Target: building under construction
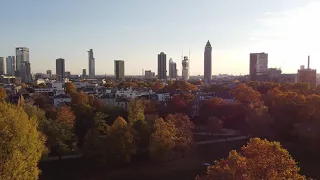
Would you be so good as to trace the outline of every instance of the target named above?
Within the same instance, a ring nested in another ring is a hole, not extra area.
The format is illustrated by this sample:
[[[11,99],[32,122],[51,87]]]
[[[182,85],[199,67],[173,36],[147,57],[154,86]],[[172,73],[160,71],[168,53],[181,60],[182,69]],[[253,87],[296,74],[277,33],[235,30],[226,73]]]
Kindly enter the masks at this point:
[[[317,84],[316,83],[316,78],[317,76],[316,69],[310,69],[310,56],[308,56],[308,65],[307,69],[302,65],[298,71],[297,78],[299,83],[300,82],[306,82],[310,83],[310,87],[313,88],[315,88]]]

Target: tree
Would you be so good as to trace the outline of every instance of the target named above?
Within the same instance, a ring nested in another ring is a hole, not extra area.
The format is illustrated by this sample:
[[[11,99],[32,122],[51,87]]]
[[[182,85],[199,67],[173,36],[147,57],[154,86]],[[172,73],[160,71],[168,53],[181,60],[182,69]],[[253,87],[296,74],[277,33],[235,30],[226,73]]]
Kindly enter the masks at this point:
[[[6,90],[2,87],[0,87],[0,101],[2,101],[2,102],[6,100],[7,96],[6,94]]]
[[[246,120],[248,125],[248,129],[252,136],[253,135],[255,137],[270,137],[272,131],[271,130],[271,125],[273,124],[273,120],[268,112],[268,107],[264,106],[260,106],[262,107],[257,107],[250,110],[249,111],[247,114],[247,116]]]
[[[173,148],[175,147],[176,137],[177,132],[173,122],[165,122],[162,118],[155,120],[154,128],[153,126],[154,131],[151,136],[149,148],[150,155],[153,159],[158,160],[164,160],[168,158],[169,158],[172,153]]]
[[[37,179],[40,171],[37,166],[40,159],[45,148],[44,144],[45,140],[44,136],[39,132],[37,130],[38,123],[34,118],[29,119],[27,114],[23,110],[22,108],[12,105],[4,103],[0,103],[0,171],[0,179],[21,179],[32,180]]]
[[[133,124],[138,120],[145,120],[144,113],[144,105],[142,101],[137,99],[132,100],[129,104],[128,109],[128,122],[132,124]]]
[[[210,117],[207,121],[207,122],[209,129],[212,133],[216,133],[221,132],[221,131],[223,127],[223,120],[219,118],[215,117]]]
[[[241,84],[237,86],[232,92],[236,100],[237,100],[242,103],[247,104],[260,102],[261,94],[257,91],[250,87],[245,84]]]
[[[65,124],[65,125],[70,127],[71,128],[75,127],[74,126],[74,122],[76,118],[75,114],[72,111],[71,107],[67,106],[63,106],[59,108],[57,112],[57,116],[56,120],[58,123]]]
[[[154,90],[162,90],[165,86],[163,82],[157,81],[152,88]]]
[[[134,154],[136,150],[134,142],[134,138],[132,130],[125,120],[121,117],[118,117],[114,122],[111,127],[111,131],[109,136],[108,139],[112,145],[108,150],[113,163],[120,164],[128,162],[130,162],[132,154]]]
[[[193,142],[193,136],[194,124],[193,124],[188,116],[183,114],[169,114],[166,119],[168,123],[173,123],[176,130],[175,147],[176,150],[182,153],[183,156],[185,153],[191,149]]]
[[[135,145],[137,146],[137,150],[138,150],[141,152],[145,152],[148,148],[150,140],[151,132],[150,126],[149,125],[146,121],[140,120],[137,121],[136,120],[133,126],[135,139]]]
[[[50,121],[50,122],[45,133],[46,134],[48,138],[47,143],[50,149],[50,152],[55,155],[59,155],[58,156],[60,160],[64,154],[75,151],[77,146],[77,138],[74,132],[74,128],[64,123],[61,123],[57,121]]]
[[[81,104],[87,104],[89,103],[89,99],[87,95],[82,92],[75,92],[71,94],[72,98],[72,102],[70,102],[74,105]]]
[[[74,84],[75,83],[69,82],[65,83],[64,85],[67,93],[71,95],[76,92],[76,88]]]
[[[213,166],[208,167],[207,176],[200,178],[199,176],[195,179],[200,180],[213,180],[217,179],[232,180],[244,180],[267,179],[288,179],[303,180],[307,178],[299,174],[299,168],[287,150],[282,148],[279,142],[270,142],[266,140],[262,140],[258,138],[253,138],[255,139],[251,139],[249,143],[241,148],[241,152],[239,153],[234,150],[230,152],[228,157],[215,162]]]
[[[94,125],[87,134],[85,138],[84,145],[84,157],[88,160],[93,163],[98,163],[99,165],[103,165],[108,163],[109,157],[108,151],[108,147],[113,145],[109,143],[108,138],[110,131],[110,126],[106,124],[105,119],[107,115],[102,113],[97,113],[94,118]]]

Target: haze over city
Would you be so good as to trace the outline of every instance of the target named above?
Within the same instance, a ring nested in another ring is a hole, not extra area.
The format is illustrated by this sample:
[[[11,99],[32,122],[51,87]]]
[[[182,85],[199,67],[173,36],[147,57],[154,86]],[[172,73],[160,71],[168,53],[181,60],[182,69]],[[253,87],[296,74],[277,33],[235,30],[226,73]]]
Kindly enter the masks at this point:
[[[284,73],[296,73],[301,64],[307,64],[307,56],[311,55],[311,67],[317,70],[320,65],[320,55],[318,43],[320,39],[320,24],[317,19],[320,15],[320,1],[304,0],[247,0],[243,1],[229,0],[224,1],[210,0],[197,1],[187,0],[179,0],[173,1],[165,0],[160,2],[143,0],[131,1],[108,1],[60,0],[45,2],[39,0],[21,1],[0,1],[0,21],[2,25],[0,31],[0,56],[14,56],[16,47],[28,47],[30,51],[30,61],[32,65],[32,73],[44,72],[48,69],[55,70],[56,58],[65,58],[66,70],[74,74],[81,74],[81,69],[88,69],[88,49],[93,49],[95,54],[96,74],[114,74],[114,60],[118,59],[126,61],[125,75],[140,75],[143,69],[157,71],[157,54],[164,51],[167,55],[167,59],[172,58],[176,63],[181,77],[181,55],[189,55],[190,49],[190,75],[203,74],[203,60],[205,43],[210,40],[212,47],[212,74],[249,74],[249,53],[258,52],[265,52],[269,54],[269,67],[280,67]]]

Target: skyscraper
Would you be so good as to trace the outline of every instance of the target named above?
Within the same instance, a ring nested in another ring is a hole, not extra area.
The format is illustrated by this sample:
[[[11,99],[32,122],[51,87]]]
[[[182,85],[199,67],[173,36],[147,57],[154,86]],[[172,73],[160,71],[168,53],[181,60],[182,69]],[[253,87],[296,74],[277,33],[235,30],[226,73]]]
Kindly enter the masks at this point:
[[[46,72],[47,76],[48,74],[51,79],[52,73],[52,71],[51,70],[47,70]]]
[[[182,76],[183,80],[187,81],[188,79],[189,81],[189,60],[187,56],[184,56],[184,59],[182,61]]]
[[[177,72],[176,63],[174,62],[173,61],[171,57],[169,60],[169,78],[174,79],[178,78],[177,77]]]
[[[6,59],[6,63],[7,73],[9,76],[13,76],[15,75],[16,65],[15,56],[8,56]]]
[[[6,74],[6,62],[4,57],[0,57],[0,75],[2,75]]]
[[[268,54],[263,52],[261,53],[251,53],[250,56],[250,79],[251,81],[255,81],[261,79],[260,77],[267,74],[268,72]]]
[[[205,45],[204,58],[204,81],[205,83],[209,83],[211,81],[212,75],[212,48],[210,43],[208,39],[206,46]]]
[[[167,78],[166,73],[167,72],[166,67],[166,54],[164,52],[160,52],[162,53],[158,54],[158,79],[165,79]]]
[[[16,50],[16,70],[19,71],[20,67],[20,63],[26,61],[24,62],[29,62],[29,48],[23,47],[17,47]]]
[[[57,81],[62,81],[65,76],[65,60],[61,58],[57,59],[56,60],[56,77]]]
[[[95,77],[95,59],[93,55],[93,51],[91,48],[88,52],[89,69],[89,78],[94,79]]]
[[[114,66],[115,76],[116,80],[120,80],[124,78],[125,76],[124,61],[122,60],[115,60],[114,62]]]
[[[82,72],[82,79],[86,79],[86,75],[87,77],[86,73],[86,69],[83,69]]]
[[[20,76],[22,81],[26,83],[30,83],[32,79],[31,76],[31,67],[29,62],[27,61],[23,61],[21,62],[20,63],[19,72],[19,76]]]

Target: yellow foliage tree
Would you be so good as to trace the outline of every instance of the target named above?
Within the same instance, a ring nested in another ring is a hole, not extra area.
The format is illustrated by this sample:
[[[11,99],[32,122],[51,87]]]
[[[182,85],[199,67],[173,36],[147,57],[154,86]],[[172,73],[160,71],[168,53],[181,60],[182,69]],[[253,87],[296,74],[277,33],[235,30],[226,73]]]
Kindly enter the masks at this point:
[[[144,113],[144,105],[142,101],[140,100],[135,99],[131,101],[128,107],[128,119],[129,123],[134,124],[136,121],[141,120],[145,120]]]
[[[160,118],[155,121],[153,134],[151,135],[151,139],[149,149],[150,154],[152,158],[157,160],[161,159],[163,160],[169,157],[170,154],[175,146],[176,138],[177,133],[176,130],[174,123],[170,121],[169,122],[165,122],[162,118]]]
[[[294,160],[286,149],[282,148],[279,142],[270,142],[266,140],[262,140],[258,138],[253,138],[255,139],[251,139],[249,143],[241,148],[241,152],[239,153],[234,150],[230,152],[228,157],[219,161],[215,162],[213,166],[208,167],[208,171],[206,176],[202,177],[196,177],[196,180],[253,180],[262,179],[269,180],[284,179],[305,180],[306,178],[299,174],[299,168]]]
[[[0,101],[5,101],[7,97],[6,92],[6,90],[2,87],[0,87]]]
[[[23,110],[22,108],[4,103],[0,103],[0,179],[6,180],[7,179],[18,179],[31,180],[38,179],[39,171],[37,165],[45,149],[44,143],[45,139],[43,135],[37,131],[37,122],[34,118],[29,119],[27,114]]]

